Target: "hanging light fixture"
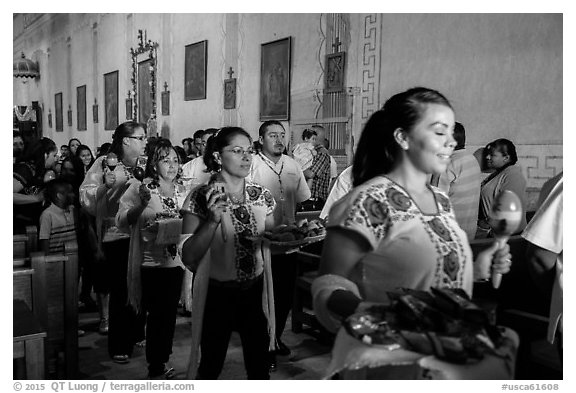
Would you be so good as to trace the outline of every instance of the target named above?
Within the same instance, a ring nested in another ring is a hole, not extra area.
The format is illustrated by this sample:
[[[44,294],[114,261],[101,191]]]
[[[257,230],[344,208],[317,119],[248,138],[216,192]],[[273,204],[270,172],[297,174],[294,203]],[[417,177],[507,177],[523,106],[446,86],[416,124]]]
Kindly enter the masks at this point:
[[[39,68],[37,63],[31,60],[26,58],[22,51],[21,58],[13,62],[13,76],[17,78],[36,78],[40,76]]]

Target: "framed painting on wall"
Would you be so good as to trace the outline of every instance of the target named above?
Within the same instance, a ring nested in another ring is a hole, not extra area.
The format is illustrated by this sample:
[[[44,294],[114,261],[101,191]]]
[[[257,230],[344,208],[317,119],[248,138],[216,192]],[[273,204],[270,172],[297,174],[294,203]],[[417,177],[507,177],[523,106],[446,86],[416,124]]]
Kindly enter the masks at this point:
[[[119,123],[118,122],[118,71],[114,71],[106,74],[104,74],[104,93],[105,117],[104,130],[115,130]]]
[[[56,94],[55,95],[55,119],[56,131],[63,131],[63,122],[62,93],[58,93]]]
[[[185,46],[185,72],[184,101],[206,99],[207,59],[207,39],[196,43]]]
[[[290,77],[291,55],[291,37],[287,37],[279,40],[267,43],[261,45],[261,64],[260,87],[260,121],[273,120],[289,120],[290,108]]]
[[[326,56],[325,89],[326,93],[340,92],[344,90],[345,62],[345,52],[340,52],[336,53],[328,54]]]
[[[236,106],[236,78],[232,78],[224,80],[224,109],[234,109]]]
[[[87,130],[87,126],[86,103],[86,85],[77,87],[77,130],[83,131]]]

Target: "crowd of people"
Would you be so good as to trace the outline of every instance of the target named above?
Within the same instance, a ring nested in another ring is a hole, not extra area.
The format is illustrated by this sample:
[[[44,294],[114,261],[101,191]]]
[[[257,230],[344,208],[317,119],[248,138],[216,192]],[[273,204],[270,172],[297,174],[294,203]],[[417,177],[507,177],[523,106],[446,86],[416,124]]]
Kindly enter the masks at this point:
[[[352,164],[337,177],[334,160],[328,152],[325,128],[316,124],[302,131],[302,143],[289,150],[284,125],[274,120],[261,123],[256,141],[241,127],[199,130],[182,141],[182,147],[173,145],[168,139],[147,137],[145,125],[131,121],[118,125],[110,141],[97,148],[95,158],[90,148],[75,137],[58,149],[53,141],[45,137],[25,147],[21,136],[14,132],[14,233],[21,232],[27,225],[39,225],[42,250],[55,253],[65,241],[78,240],[82,276],[81,302],[98,308],[100,318],[99,333],[107,335],[109,355],[115,363],[128,363],[135,345],[145,343],[149,378],[172,378],[174,370],[169,364],[178,306],[183,300],[182,292],[192,292],[192,354],[188,377],[216,380],[223,369],[232,330],[240,334],[248,379],[268,379],[276,366],[276,356],[292,352],[281,339],[292,304],[296,272],[293,256],[260,241],[263,231],[295,222],[298,210],[320,210],[328,225],[318,278],[312,286],[316,316],[330,330],[335,331],[345,317],[371,302],[388,302],[387,292],[399,287],[427,290],[431,287],[461,288],[471,296],[473,281],[509,271],[512,260],[507,246],[499,250],[496,242],[473,259],[469,241],[475,238],[492,236],[487,221],[494,198],[505,189],[514,191],[526,207],[526,181],[520,169],[514,143],[500,138],[484,148],[481,163],[465,149],[465,127],[456,121],[451,104],[439,91],[416,87],[392,97],[366,122]],[[546,256],[537,273],[549,275],[556,258]],[[193,290],[183,284],[186,270],[194,275]],[[561,239],[549,247],[556,256],[562,249]],[[527,236],[537,232],[535,225],[527,227]],[[521,233],[526,226],[525,218],[516,232]],[[481,181],[483,169],[491,172]]]

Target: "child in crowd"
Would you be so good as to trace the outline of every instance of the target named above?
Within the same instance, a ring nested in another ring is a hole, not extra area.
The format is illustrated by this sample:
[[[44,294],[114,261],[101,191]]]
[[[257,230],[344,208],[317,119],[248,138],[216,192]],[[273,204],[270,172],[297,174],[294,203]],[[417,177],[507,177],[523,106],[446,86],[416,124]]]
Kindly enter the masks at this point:
[[[57,253],[62,252],[66,242],[77,242],[76,225],[76,212],[73,205],[75,195],[71,184],[63,179],[55,179],[46,184],[46,196],[50,204],[42,213],[40,217],[39,242],[40,250],[49,253]]]
[[[304,142],[300,143],[295,146],[292,154],[297,163],[299,164],[303,172],[311,167],[314,157],[317,153],[315,149],[317,134],[315,130],[309,129],[305,129],[302,133],[302,138]],[[312,187],[312,178],[307,181],[309,187]]]

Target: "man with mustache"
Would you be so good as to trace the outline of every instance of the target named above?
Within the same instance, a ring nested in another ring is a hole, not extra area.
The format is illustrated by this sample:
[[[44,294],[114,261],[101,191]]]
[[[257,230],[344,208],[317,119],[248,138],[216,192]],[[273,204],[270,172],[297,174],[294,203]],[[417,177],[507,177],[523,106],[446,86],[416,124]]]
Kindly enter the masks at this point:
[[[309,199],[311,194],[301,168],[294,159],[284,154],[286,134],[284,127],[279,121],[265,121],[259,128],[259,141],[262,148],[260,152],[254,156],[250,173],[248,179],[265,187],[270,190],[277,204],[274,214],[274,225],[295,223],[296,204]],[[292,303],[296,272],[296,264],[288,255],[282,254],[272,255],[271,265],[272,269],[276,319],[276,335],[279,348],[271,354],[271,370],[276,369],[276,355],[288,356],[291,350],[280,340]]]

